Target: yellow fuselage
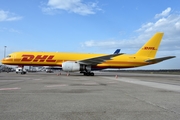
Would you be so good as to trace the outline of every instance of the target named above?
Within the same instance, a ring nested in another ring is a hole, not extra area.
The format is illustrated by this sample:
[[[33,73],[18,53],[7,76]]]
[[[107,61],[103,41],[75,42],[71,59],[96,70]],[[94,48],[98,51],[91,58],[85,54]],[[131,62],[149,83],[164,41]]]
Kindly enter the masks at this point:
[[[90,54],[80,53],[71,53],[53,52],[15,52],[11,54],[8,57],[3,59],[2,62],[4,64],[10,65],[29,66],[62,66],[62,63],[66,61],[75,61],[82,60],[95,57],[102,56],[106,54],[94,54],[88,53]],[[141,56],[138,56],[135,54],[130,55],[126,54],[124,54],[113,58],[112,60],[109,60],[91,67],[94,68],[129,68],[142,66],[151,64],[144,61],[151,58],[147,57]]]

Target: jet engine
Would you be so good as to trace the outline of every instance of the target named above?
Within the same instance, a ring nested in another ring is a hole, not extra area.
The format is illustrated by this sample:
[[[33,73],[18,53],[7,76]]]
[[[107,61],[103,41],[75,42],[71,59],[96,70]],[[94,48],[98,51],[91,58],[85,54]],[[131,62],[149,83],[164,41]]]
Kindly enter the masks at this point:
[[[81,64],[77,62],[73,61],[65,61],[67,62],[63,62],[62,65],[62,70],[66,72],[71,72],[80,71],[84,72],[82,71],[89,72],[91,71],[91,66]]]

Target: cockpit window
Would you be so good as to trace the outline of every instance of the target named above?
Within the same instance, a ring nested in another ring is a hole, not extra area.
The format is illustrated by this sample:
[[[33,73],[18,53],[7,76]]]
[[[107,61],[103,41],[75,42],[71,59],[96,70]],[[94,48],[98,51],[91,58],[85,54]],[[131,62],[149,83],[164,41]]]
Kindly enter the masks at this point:
[[[7,58],[10,58],[11,56],[12,55],[8,55]]]

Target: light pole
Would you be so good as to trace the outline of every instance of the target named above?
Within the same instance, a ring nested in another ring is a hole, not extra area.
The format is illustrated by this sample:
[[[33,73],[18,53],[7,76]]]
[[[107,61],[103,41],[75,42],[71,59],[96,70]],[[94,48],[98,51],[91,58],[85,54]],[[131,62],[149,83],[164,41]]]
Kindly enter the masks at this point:
[[[6,56],[6,47],[8,46],[4,46],[4,59]]]

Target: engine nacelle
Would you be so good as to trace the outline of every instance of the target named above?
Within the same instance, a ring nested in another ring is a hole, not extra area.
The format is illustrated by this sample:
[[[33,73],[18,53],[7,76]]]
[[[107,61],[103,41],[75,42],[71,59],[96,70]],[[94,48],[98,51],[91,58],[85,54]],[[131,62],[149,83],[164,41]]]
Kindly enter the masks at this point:
[[[79,62],[71,61],[65,61],[67,62],[63,62],[62,65],[62,70],[66,72],[70,72],[81,71],[89,71],[87,72],[91,71],[91,66],[84,65],[82,64],[77,63]]]
[[[73,61],[65,61],[67,62],[63,62],[62,65],[62,70],[68,72],[75,71],[79,71],[80,69],[80,64]]]

